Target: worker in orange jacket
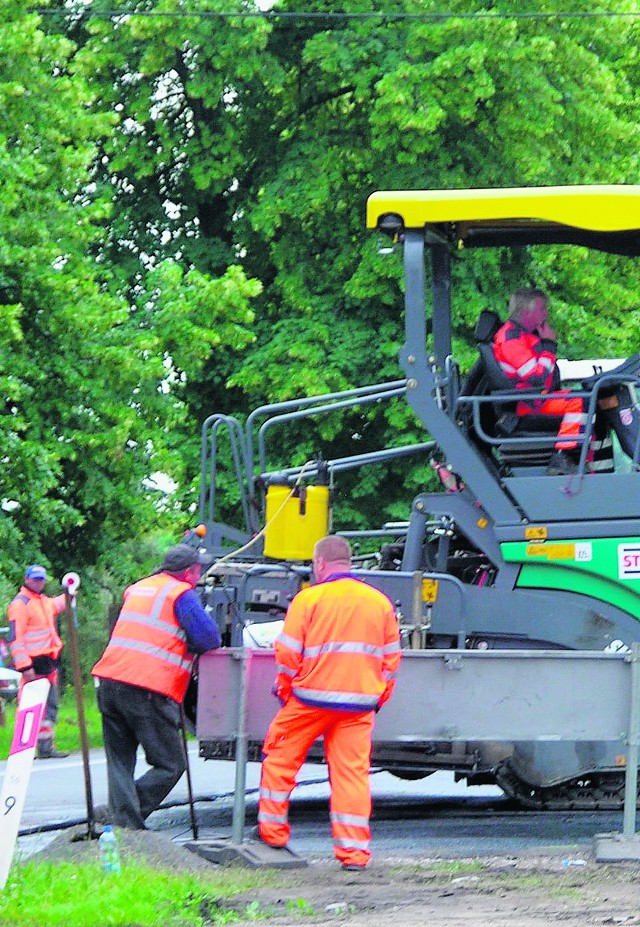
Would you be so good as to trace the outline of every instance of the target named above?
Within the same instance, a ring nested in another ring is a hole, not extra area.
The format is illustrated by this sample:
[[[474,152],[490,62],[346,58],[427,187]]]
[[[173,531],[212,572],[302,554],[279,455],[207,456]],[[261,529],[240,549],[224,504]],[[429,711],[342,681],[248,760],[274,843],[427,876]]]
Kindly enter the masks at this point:
[[[101,716],[107,766],[109,805],[96,810],[96,818],[130,829],[146,829],[145,819],[158,808],[186,770],[186,758],[180,733],[182,704],[188,687],[194,656],[220,646],[221,638],[215,619],[205,610],[194,590],[201,576],[200,552],[186,544],[178,544],[167,551],[158,571],[125,589],[123,604],[104,653],[91,672],[98,682],[97,699]],[[135,780],[136,757],[139,745],[143,748],[149,768]]]
[[[519,390],[549,392],[555,390],[558,383],[556,334],[548,322],[548,297],[543,291],[536,289],[520,289],[511,296],[509,304],[509,318],[494,336],[493,352],[506,379]],[[576,472],[579,453],[577,438],[583,433],[586,420],[584,404],[580,397],[570,396],[566,390],[546,399],[528,399],[517,402],[516,413],[519,417],[531,414],[562,416],[554,452],[549,465],[550,476]]]
[[[42,594],[48,578],[45,567],[35,564],[27,568],[23,585],[8,607],[7,615],[9,624],[9,644],[14,665],[21,674],[20,690],[26,683],[45,677],[51,682],[45,710],[37,736],[37,757],[42,759],[67,757],[68,753],[58,751],[54,744],[54,734],[59,705],[58,678],[59,659],[63,646],[56,627],[56,617],[65,607],[65,594],[53,598]]]
[[[398,625],[393,606],[385,595],[356,578],[351,571],[351,553],[348,541],[338,536],[328,536],[317,542],[312,560],[316,585],[301,590],[292,601],[275,646],[277,670],[274,692],[284,704],[269,727],[264,744],[258,815],[258,836],[272,847],[285,847],[291,834],[288,819],[289,799],[299,770],[316,738],[323,737],[331,787],[330,816],[335,856],[345,869],[364,869],[370,861],[370,828],[371,798],[369,780],[371,742],[375,714],[392,694],[401,657]]]

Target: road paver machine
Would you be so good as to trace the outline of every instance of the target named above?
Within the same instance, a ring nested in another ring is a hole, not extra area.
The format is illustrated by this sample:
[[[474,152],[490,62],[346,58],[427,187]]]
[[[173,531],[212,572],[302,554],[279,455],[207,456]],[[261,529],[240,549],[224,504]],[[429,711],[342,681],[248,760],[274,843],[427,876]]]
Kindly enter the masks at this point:
[[[259,407],[242,424],[233,416],[213,414],[203,425],[200,515],[207,528],[206,548],[210,561],[202,593],[231,645],[268,646],[292,596],[312,579],[310,563],[314,541],[329,531],[332,488],[343,471],[412,455],[433,460],[443,488],[414,497],[407,521],[377,526],[365,534],[376,552],[360,562],[356,573],[388,595],[396,606],[404,647],[418,652],[436,649],[625,650],[640,639],[640,434],[636,390],[640,384],[640,354],[611,369],[596,365],[571,391],[583,397],[586,419],[577,474],[549,476],[546,468],[556,440],[557,424],[514,415],[514,390],[492,378],[488,354],[496,321],[489,312],[477,321],[478,362],[469,376],[462,378],[452,350],[451,256],[474,248],[574,245],[634,258],[640,256],[640,186],[591,186],[484,190],[376,192],[368,198],[367,228],[385,235],[404,253],[405,342],[400,354],[401,377],[394,381]],[[622,806],[625,758],[618,742],[417,743],[404,741],[375,743],[372,763],[405,778],[419,778],[445,768],[470,784],[494,782],[526,808],[613,808]],[[266,458],[269,430],[328,412],[404,395],[424,429],[424,441],[270,472]],[[239,527],[216,520],[218,449],[227,442],[240,489]],[[203,756],[221,756],[221,745],[200,742]],[[613,397],[618,409],[613,419],[598,412]],[[249,756],[258,760],[261,744],[249,744]],[[623,411],[622,442],[614,435]],[[598,712],[598,692],[593,692],[593,712]]]

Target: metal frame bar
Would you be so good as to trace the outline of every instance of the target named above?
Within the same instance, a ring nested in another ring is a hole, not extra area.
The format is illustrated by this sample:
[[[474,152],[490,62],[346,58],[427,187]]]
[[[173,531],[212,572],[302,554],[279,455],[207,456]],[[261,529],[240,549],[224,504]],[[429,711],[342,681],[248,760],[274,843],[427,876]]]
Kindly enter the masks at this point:
[[[407,391],[404,382],[401,387],[394,389],[389,389],[322,405],[309,409],[305,409],[274,416],[263,423],[259,430],[258,437],[258,463],[260,471],[266,470],[266,458],[265,437],[266,431],[275,425],[330,412],[340,409],[364,404],[401,395]]]
[[[247,499],[247,486],[249,470],[249,460],[241,426],[238,420],[233,416],[216,413],[206,418],[201,428],[201,455],[199,509],[201,521],[214,521],[217,466],[217,432],[224,424],[228,428],[232,454],[237,480],[241,494],[241,502],[247,531],[253,531]],[[211,445],[209,450],[208,431],[211,431]]]
[[[425,442],[413,445],[405,445],[395,448],[388,448],[359,455],[356,455],[325,461],[330,472],[340,472],[361,466],[385,461],[418,453],[427,453],[435,448],[435,442]],[[290,467],[278,472],[288,477],[295,477],[302,471],[303,467]],[[306,475],[311,477],[317,474],[317,466],[305,467],[304,468]],[[265,479],[269,474],[265,472],[260,475]]]
[[[606,735],[608,739],[622,740],[627,745],[624,804],[623,833],[626,839],[635,837],[637,780],[640,737],[640,643],[634,643],[631,652],[626,654],[597,651],[469,651],[460,649],[441,651],[405,651],[401,672],[405,665],[420,660],[431,673],[432,685],[425,685],[426,693],[435,687],[442,697],[459,687],[463,695],[457,699],[467,705],[469,693],[473,693],[475,709],[492,723],[479,733],[476,729],[472,740],[499,740],[507,742],[518,739],[517,719],[526,717],[529,724],[532,716],[527,698],[540,698],[543,690],[529,694],[526,686],[515,707],[504,696],[515,676],[536,680],[550,698],[549,672],[554,679],[554,686],[579,699],[583,698],[591,669],[593,680],[616,682],[617,688],[610,689],[595,731],[589,724],[589,719],[572,711],[537,713],[538,741],[561,742],[587,741]],[[270,714],[276,710],[275,703],[266,710],[252,679],[251,668],[256,667],[255,685],[266,685],[273,672],[273,652],[256,651],[248,656],[244,648],[209,653],[202,660],[223,661],[232,672],[208,673],[207,677],[226,680],[226,686],[213,685],[208,697],[218,703],[209,707],[197,736],[226,741],[231,737],[236,741],[236,800],[234,804],[233,839],[240,842],[244,825],[245,808],[243,797],[246,774],[248,730],[260,736],[260,725],[268,725]],[[458,728],[459,719],[454,705],[450,719],[438,734],[439,739],[453,742],[470,740],[469,732]],[[397,704],[397,694],[376,725],[393,725],[398,713],[407,721],[413,715]],[[416,718],[416,744],[422,743],[426,732],[420,725],[432,723],[426,718]],[[576,679],[576,666],[585,686],[567,686],[566,679]],[[246,723],[249,705],[254,713],[251,726]],[[233,669],[234,661],[240,661],[240,679]],[[235,716],[235,733],[230,733],[229,724]],[[491,679],[491,687],[483,687],[482,679]],[[439,717],[435,723],[442,724],[444,718]],[[386,740],[383,730],[379,739]],[[615,668],[605,670],[607,663]],[[533,734],[529,726],[527,738]]]
[[[281,412],[290,409],[296,409],[335,399],[341,399],[349,397],[363,396],[373,392],[399,388],[405,384],[405,380],[396,380],[381,384],[375,384],[312,397],[306,397],[263,405],[252,411],[248,416],[245,427],[248,454],[253,466],[253,431],[256,420],[259,416],[276,412]]]

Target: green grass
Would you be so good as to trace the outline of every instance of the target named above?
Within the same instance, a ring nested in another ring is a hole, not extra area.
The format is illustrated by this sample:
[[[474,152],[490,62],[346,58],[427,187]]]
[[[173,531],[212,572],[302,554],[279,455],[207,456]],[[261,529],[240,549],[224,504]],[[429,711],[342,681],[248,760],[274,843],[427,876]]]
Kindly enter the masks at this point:
[[[409,872],[415,884],[430,883],[440,883],[445,884],[454,877],[470,873],[482,873],[486,868],[485,863],[479,860],[450,860],[430,863],[427,867],[421,862],[391,868],[393,872],[403,879]]]
[[[455,861],[436,862],[431,865],[430,869],[435,872],[444,872],[450,874],[457,874],[461,873],[482,871],[485,867],[483,862],[476,860],[453,860]]]
[[[315,916],[316,912],[314,906],[301,897],[294,899],[288,899],[286,906],[287,912],[293,914],[298,915],[302,917],[307,916],[311,917]]]
[[[67,685],[62,695],[55,738],[57,748],[64,751],[75,752],[80,751],[81,747],[80,732],[78,721],[78,713],[75,693],[72,685]],[[89,743],[90,747],[99,747],[103,746],[100,714],[96,702],[94,685],[90,684],[85,687],[83,694],[83,704]],[[7,759],[13,734],[16,706],[16,701],[6,704],[6,725],[0,728],[0,760]]]
[[[116,875],[103,873],[98,863],[26,863],[13,866],[4,890],[0,894],[0,927],[159,927],[201,927],[269,916],[255,902],[238,912],[231,904],[232,895],[272,882],[274,874],[226,867],[203,877],[170,874],[128,862],[123,864],[122,872]]]

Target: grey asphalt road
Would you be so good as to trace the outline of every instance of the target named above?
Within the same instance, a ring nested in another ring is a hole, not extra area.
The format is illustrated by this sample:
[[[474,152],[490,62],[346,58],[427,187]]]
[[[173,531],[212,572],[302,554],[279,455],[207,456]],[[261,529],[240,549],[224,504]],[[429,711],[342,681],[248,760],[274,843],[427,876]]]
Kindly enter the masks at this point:
[[[535,812],[515,810],[496,786],[466,787],[465,783],[456,783],[450,773],[438,773],[419,781],[402,781],[385,772],[372,773],[373,808],[372,829],[375,851],[386,856],[427,856],[452,858],[482,855],[503,855],[544,847],[565,848],[568,856],[589,852],[596,834],[622,831],[622,812]],[[75,754],[66,759],[34,762],[18,843],[19,853],[25,858],[52,839],[58,831],[48,828],[86,821],[86,792],[81,754]],[[196,743],[190,746],[190,762],[199,839],[231,838],[234,810],[235,763],[224,761],[204,761],[198,757]],[[328,815],[329,786],[324,765],[304,765],[291,805],[292,845],[299,853],[331,858],[331,843]],[[192,838],[186,776],[166,799],[165,806],[149,818],[149,825],[180,842]],[[91,789],[94,806],[107,802],[106,767],[103,750],[94,750],[90,757]],[[260,764],[249,763],[246,774],[246,829],[255,823]],[[4,774],[5,763],[0,763],[0,777]]]

